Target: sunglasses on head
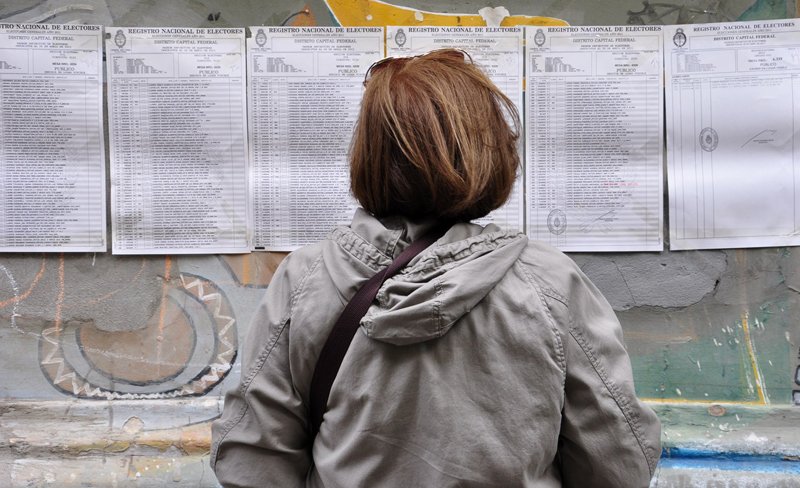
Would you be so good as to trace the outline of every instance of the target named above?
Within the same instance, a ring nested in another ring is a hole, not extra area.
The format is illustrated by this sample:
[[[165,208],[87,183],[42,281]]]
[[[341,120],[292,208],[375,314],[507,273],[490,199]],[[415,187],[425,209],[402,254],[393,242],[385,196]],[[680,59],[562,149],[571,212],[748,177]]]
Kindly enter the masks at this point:
[[[451,55],[454,59],[458,59],[464,61],[468,60],[471,65],[473,61],[469,53],[460,49],[445,48],[431,51],[419,55],[403,57],[387,57],[375,62],[367,69],[363,83],[363,86],[366,86],[368,81],[374,73],[387,66],[394,63],[399,63],[404,64],[410,60],[436,54],[446,54]]]

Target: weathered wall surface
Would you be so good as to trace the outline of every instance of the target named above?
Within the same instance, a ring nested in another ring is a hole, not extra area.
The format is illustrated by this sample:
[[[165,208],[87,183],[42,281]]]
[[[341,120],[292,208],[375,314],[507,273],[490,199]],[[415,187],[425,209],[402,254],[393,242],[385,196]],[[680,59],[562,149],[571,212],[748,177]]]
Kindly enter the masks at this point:
[[[221,411],[223,391],[235,385],[240,373],[237,352],[251,315],[282,255],[118,257],[107,254],[0,255],[0,470],[0,486],[215,486],[208,464],[209,423]],[[639,395],[653,403],[664,423],[664,442],[669,449],[659,471],[659,486],[798,486],[799,464],[785,461],[800,455],[800,350],[800,250],[793,248],[748,250],[572,255],[619,312],[633,363]],[[172,26],[325,25],[483,22],[483,18],[505,14],[501,4],[518,24],[540,21],[536,16],[559,18],[574,25],[711,21],[795,16],[794,2],[774,0],[686,1],[687,6],[717,8],[713,14],[695,14],[689,8],[644,10],[638,0],[510,2],[488,4],[480,1],[397,0],[394,6],[374,4],[368,0],[238,1],[183,0],[166,2],[113,0],[86,0],[77,5],[62,0],[23,0],[0,3],[0,20],[98,23],[119,26]]]

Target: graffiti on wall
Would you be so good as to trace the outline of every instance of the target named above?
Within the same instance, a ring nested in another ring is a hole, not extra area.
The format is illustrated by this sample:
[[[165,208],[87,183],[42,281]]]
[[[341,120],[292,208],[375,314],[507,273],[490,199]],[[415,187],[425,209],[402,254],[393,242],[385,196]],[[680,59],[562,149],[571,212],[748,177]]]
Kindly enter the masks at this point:
[[[43,331],[39,343],[39,355],[42,372],[53,385],[63,392],[80,398],[101,399],[160,399],[202,395],[218,384],[231,369],[237,353],[237,328],[232,308],[225,294],[211,282],[200,277],[182,273],[179,277],[180,287],[167,286],[157,312],[139,329],[121,332],[106,332],[89,325],[64,328],[59,320]]]
[[[107,256],[72,256],[56,255],[28,256],[0,264],[0,323],[8,325],[10,335],[20,335],[30,339],[25,344],[38,344],[38,365],[41,373],[56,390],[73,397],[91,399],[162,399],[204,395],[228,376],[237,357],[239,328],[235,308],[227,294],[249,289],[252,295],[260,295],[281,259],[283,254],[260,253],[246,256],[222,256],[209,259],[225,279],[216,281],[181,268],[181,258],[161,257],[124,258]]]

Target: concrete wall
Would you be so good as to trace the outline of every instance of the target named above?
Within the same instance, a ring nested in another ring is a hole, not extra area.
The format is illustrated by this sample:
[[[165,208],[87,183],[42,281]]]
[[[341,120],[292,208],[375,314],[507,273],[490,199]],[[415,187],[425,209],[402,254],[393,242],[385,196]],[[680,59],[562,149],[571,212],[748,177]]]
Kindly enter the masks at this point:
[[[236,354],[252,313],[282,255],[117,257],[107,254],[0,255],[0,467],[0,486],[216,486],[208,466],[209,424],[220,412],[223,392],[237,383],[240,369]],[[577,254],[572,256],[606,295],[621,317],[634,368],[639,395],[652,403],[664,423],[665,454],[658,475],[657,486],[800,486],[800,431],[800,323],[800,251],[794,248],[619,254]],[[0,20],[98,23],[119,26],[166,26],[331,25],[373,22],[378,25],[409,23],[419,9],[425,22],[453,23],[488,6],[482,16],[502,14],[501,5],[520,23],[534,22],[533,16],[553,17],[576,25],[710,20],[685,10],[643,12],[640,1],[517,0],[488,5],[482,1],[397,0],[395,8],[378,12],[368,0],[257,1],[146,0],[12,1],[0,4]],[[795,3],[777,0],[687,1],[697,7],[720,5],[712,20],[795,17]]]

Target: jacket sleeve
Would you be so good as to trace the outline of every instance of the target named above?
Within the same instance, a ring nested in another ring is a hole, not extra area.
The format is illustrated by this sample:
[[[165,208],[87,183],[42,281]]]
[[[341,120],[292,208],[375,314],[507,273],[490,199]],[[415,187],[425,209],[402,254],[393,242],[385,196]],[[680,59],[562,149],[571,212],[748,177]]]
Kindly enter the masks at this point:
[[[242,374],[240,385],[227,393],[221,418],[212,424],[212,441],[211,464],[219,481],[225,488],[240,487],[276,487],[287,488],[304,486],[307,473],[311,465],[305,406],[292,381],[289,357],[289,329],[294,299],[305,278],[294,279],[288,265],[290,254],[277,270],[260,305],[255,313],[243,345]]]
[[[623,340],[621,327],[613,310],[599,291],[575,265],[566,276],[566,293],[562,296],[550,289],[551,310],[562,329],[566,369],[564,402],[559,447],[563,487],[630,488],[648,487],[660,456],[660,423],[653,411],[639,401],[635,393],[631,365]]]

